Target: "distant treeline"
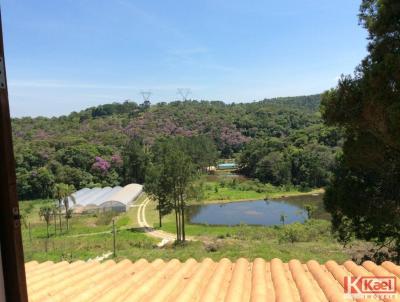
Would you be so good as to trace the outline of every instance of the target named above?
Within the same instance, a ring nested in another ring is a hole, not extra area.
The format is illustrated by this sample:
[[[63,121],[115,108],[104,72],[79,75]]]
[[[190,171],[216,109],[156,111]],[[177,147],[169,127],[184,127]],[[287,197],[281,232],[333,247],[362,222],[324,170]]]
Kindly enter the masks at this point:
[[[194,101],[159,103],[151,106],[128,101],[103,105],[58,117],[18,118],[12,119],[18,184],[18,194],[21,199],[44,198],[52,195],[52,188],[55,183],[73,184],[77,188],[99,186],[113,186],[126,183],[132,180],[132,175],[137,160],[129,156],[130,149],[134,148],[135,142],[139,142],[146,153],[159,137],[176,137],[191,138],[192,142],[188,144],[197,157],[209,150],[217,150],[209,158],[226,158],[237,157],[240,168],[245,175],[275,184],[293,184],[305,187],[313,187],[325,184],[335,155],[341,143],[341,136],[336,129],[327,127],[322,124],[319,111],[320,95],[270,99],[252,103],[228,104],[218,101]]]

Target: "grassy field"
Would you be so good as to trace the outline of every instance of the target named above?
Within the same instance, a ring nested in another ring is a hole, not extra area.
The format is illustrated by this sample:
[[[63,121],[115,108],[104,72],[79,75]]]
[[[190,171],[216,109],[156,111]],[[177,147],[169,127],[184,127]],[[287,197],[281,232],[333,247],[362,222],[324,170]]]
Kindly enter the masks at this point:
[[[124,258],[135,260],[142,258],[150,260],[158,258],[169,259],[176,258],[182,261],[192,257],[198,260],[208,257],[218,260],[224,257],[234,260],[240,257],[244,257],[251,260],[257,257],[268,259],[278,257],[285,261],[295,258],[305,261],[313,259],[323,262],[329,259],[333,259],[340,262],[350,258],[350,254],[343,250],[342,246],[334,240],[330,233],[330,222],[326,220],[310,220],[305,223],[271,227],[242,225],[238,226],[215,226],[186,224],[186,233],[190,236],[196,236],[199,240],[186,243],[185,245],[170,245],[161,249],[156,246],[159,240],[147,236],[137,224],[137,213],[138,207],[131,208],[128,212],[119,215],[107,213],[76,215],[70,220],[70,229],[66,231],[65,219],[62,220],[62,231],[60,233],[58,217],[56,222],[57,230],[52,219],[49,230],[51,238],[47,238],[46,223],[40,219],[38,213],[40,207],[52,201],[43,200],[20,202],[23,221],[22,231],[26,261],[35,260],[41,261],[50,260],[57,261],[64,260],[73,261],[79,259],[87,260],[113,251],[112,220],[114,219],[117,230],[116,239],[116,252],[117,260]],[[227,202],[246,199],[275,198],[282,195],[286,196],[306,193],[293,189],[287,190],[283,187],[278,188],[243,179],[235,180],[221,176],[212,176],[201,179],[204,194],[202,203]],[[150,202],[146,209],[146,217],[149,224],[158,227],[158,215],[155,202]],[[163,218],[163,230],[171,233],[175,232],[174,216],[171,214]],[[137,204],[141,203],[146,196],[141,196]]]
[[[269,198],[269,199],[286,197],[291,196],[296,196],[314,194],[319,194],[323,193],[323,189],[315,189],[308,192],[301,192],[294,189],[290,191],[279,191],[267,193],[254,191],[252,190],[248,191],[244,191],[237,189],[226,187],[222,187],[224,188],[219,188],[217,192],[210,190],[205,191],[206,197],[203,201],[206,203],[228,203],[234,201],[245,201],[252,200]],[[213,184],[212,182],[208,184]]]
[[[136,223],[137,206],[125,213],[114,217],[118,230],[116,236],[116,248],[117,260],[125,258],[136,260],[143,257],[150,260],[158,258],[169,259],[176,258],[183,261],[191,257],[200,260],[207,257],[217,260],[223,257],[227,257],[233,260],[243,256],[251,260],[259,256],[268,259],[278,257],[285,261],[295,258],[305,261],[315,259],[321,262],[331,259],[341,262],[350,257],[332,238],[329,231],[330,225],[328,221],[318,220],[312,220],[303,225],[298,224],[284,227],[240,226],[212,226],[187,224],[187,234],[193,236],[199,236],[201,241],[190,242],[183,246],[172,245],[162,249],[156,247],[157,240],[145,235]],[[21,212],[25,213],[24,222],[30,223],[31,233],[30,239],[28,226],[23,225],[22,230],[26,261],[34,260],[43,261],[50,260],[57,261],[64,260],[73,261],[79,259],[88,260],[112,251],[113,247],[111,218],[98,215],[83,215],[73,217],[70,222],[72,228],[67,232],[63,220],[63,231],[60,235],[57,225],[57,235],[54,234],[54,222],[50,226],[50,239],[47,238],[45,222],[39,219],[38,211],[40,207],[49,201],[21,202]],[[150,202],[146,210],[146,215],[148,222],[157,226],[158,216],[154,203]],[[175,229],[173,215],[169,215],[163,218],[164,223],[163,230],[173,233]],[[31,210],[26,213],[27,207]]]
[[[186,224],[186,234],[190,236],[197,236],[206,243],[194,242],[190,242],[189,247],[181,248],[176,248],[179,252],[177,257],[181,259],[181,254],[198,259],[206,257],[210,257],[214,259],[219,259],[225,257],[232,259],[243,257],[250,259],[261,257],[268,259],[278,257],[285,261],[296,258],[305,261],[312,259],[322,262],[332,259],[342,262],[351,256],[343,250],[342,246],[333,239],[330,232],[330,222],[325,220],[311,220],[303,224],[296,224],[272,227],[240,225],[241,226],[213,226],[194,224]],[[159,228],[158,221],[158,216],[155,203],[150,201],[146,209],[146,216],[149,224],[155,227],[171,233],[175,233],[175,228],[174,215],[170,214],[163,218],[163,227]]]
[[[198,184],[201,188],[202,193],[200,197],[203,203],[226,203],[234,201],[242,201],[271,198],[278,198],[290,196],[295,196],[313,194],[320,194],[324,192],[323,189],[304,190],[302,191],[298,188],[291,186],[273,186],[269,184],[263,184],[257,181],[247,179],[243,177],[227,174],[228,175],[220,174],[216,174],[202,177]]]
[[[123,250],[127,249],[132,250],[133,255],[135,248],[138,250],[136,255],[140,255],[139,249],[144,246],[151,247],[156,244],[156,241],[142,233],[137,227],[136,220],[134,213],[135,207],[126,213],[118,215],[110,213],[106,213],[82,215],[74,215],[70,221],[70,229],[66,231],[66,223],[64,217],[62,219],[62,231],[60,232],[59,220],[56,216],[56,227],[52,218],[49,228],[50,238],[47,238],[46,223],[38,215],[40,207],[47,204],[51,204],[50,200],[37,200],[20,202],[20,209],[23,216],[22,233],[25,257],[27,261],[32,260],[52,260],[56,261],[65,260],[87,259],[102,255],[113,250],[112,225],[113,218],[117,229],[117,250]]]

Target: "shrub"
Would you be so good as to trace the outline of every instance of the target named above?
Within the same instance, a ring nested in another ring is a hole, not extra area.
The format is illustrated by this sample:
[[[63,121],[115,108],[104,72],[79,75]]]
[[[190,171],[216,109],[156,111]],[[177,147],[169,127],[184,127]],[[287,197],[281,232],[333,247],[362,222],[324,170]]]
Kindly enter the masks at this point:
[[[233,188],[231,189],[236,189],[238,184],[236,178],[234,178],[228,183],[228,187]]]
[[[221,246],[220,245],[218,242],[206,242],[208,243],[204,243],[204,249],[208,252],[214,252],[218,251]]]
[[[279,242],[288,242],[292,243],[297,242],[307,242],[316,241],[320,240],[324,238],[330,237],[330,223],[327,221],[310,219],[303,224],[299,223],[295,223],[287,225],[281,227],[279,233]]]
[[[311,190],[311,189],[308,185],[307,183],[303,182],[301,183],[300,184],[299,191],[302,192],[310,192]]]
[[[304,207],[305,211],[306,209],[307,215],[307,219],[311,219],[313,215],[317,209],[317,207],[315,205],[311,204],[305,204]]]
[[[296,242],[302,241],[303,226],[301,224],[297,223],[293,223],[282,228],[282,232],[280,236],[279,241],[280,243],[285,242],[295,243]]]

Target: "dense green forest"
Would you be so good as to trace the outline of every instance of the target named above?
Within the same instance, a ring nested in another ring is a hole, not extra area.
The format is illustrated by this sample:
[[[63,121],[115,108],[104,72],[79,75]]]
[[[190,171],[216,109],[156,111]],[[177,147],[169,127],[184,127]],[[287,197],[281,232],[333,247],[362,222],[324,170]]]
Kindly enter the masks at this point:
[[[200,169],[207,165],[214,164],[218,158],[236,158],[239,165],[239,171],[246,176],[275,185],[293,185],[304,189],[323,186],[327,183],[335,157],[340,150],[341,135],[336,128],[323,125],[319,111],[320,95],[269,99],[250,103],[232,104],[216,101],[178,101],[153,105],[128,102],[107,104],[58,117],[16,118],[12,120],[16,165],[19,199],[46,198],[52,196],[54,184],[59,183],[71,184],[77,189],[84,187],[121,185],[134,181],[143,183],[149,150],[160,137],[182,137],[186,150],[191,156],[193,162]]]

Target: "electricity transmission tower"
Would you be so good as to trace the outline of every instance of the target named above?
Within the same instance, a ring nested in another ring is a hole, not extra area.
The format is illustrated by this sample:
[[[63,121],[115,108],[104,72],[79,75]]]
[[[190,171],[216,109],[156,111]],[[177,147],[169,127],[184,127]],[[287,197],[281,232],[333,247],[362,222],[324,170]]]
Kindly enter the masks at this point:
[[[150,98],[152,94],[152,92],[150,91],[141,91],[140,94],[142,95],[143,99],[143,107],[148,108],[149,108],[151,103],[150,102]]]
[[[189,88],[178,88],[177,90],[177,94],[179,94],[182,98],[183,101],[186,101],[189,94],[191,94],[191,89]]]

